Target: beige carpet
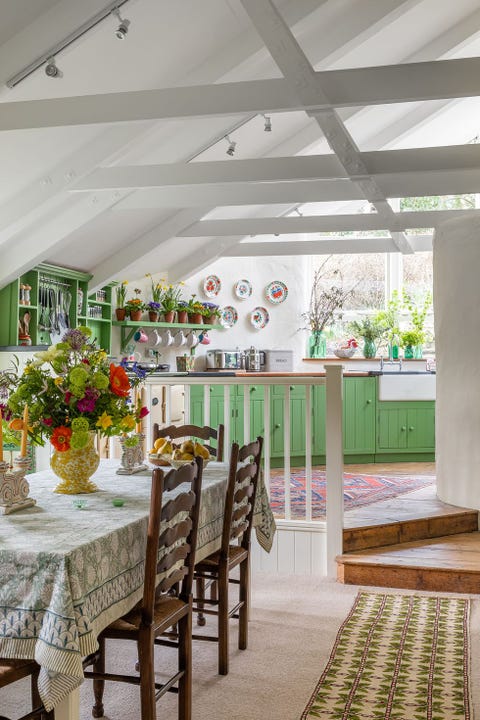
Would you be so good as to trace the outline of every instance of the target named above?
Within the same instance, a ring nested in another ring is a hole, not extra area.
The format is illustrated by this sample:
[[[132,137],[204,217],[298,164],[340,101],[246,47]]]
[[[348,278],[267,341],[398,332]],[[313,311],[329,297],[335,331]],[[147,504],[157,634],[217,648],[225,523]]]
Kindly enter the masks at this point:
[[[249,650],[239,651],[235,648],[236,634],[232,631],[230,675],[220,678],[216,673],[216,646],[212,643],[194,643],[194,720],[299,720],[327,661],[339,628],[349,611],[358,590],[358,586],[345,586],[324,578],[302,577],[258,577],[254,578],[253,603]],[[139,720],[138,690],[133,687],[112,683],[107,685],[105,696],[106,717],[110,720]],[[471,619],[473,708],[480,708],[479,678],[480,658],[480,597],[474,596]],[[12,689],[0,690],[0,713],[15,719],[27,705],[28,688],[18,682],[15,694]],[[158,704],[158,719],[176,718],[176,698],[170,695]],[[87,681],[82,688],[81,720],[91,719],[91,684]],[[125,652],[118,651],[122,666],[132,668],[135,656],[129,647]]]

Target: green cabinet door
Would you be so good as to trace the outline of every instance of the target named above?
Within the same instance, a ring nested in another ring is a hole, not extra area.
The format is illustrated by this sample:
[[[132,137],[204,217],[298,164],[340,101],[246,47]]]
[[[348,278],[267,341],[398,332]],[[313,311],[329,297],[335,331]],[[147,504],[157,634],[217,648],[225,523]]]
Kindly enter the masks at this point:
[[[343,386],[343,445],[345,454],[371,454],[375,453],[376,427],[376,377],[345,378]]]
[[[300,457],[305,456],[305,435],[306,431],[305,416],[305,407],[306,401],[305,390],[305,386],[299,385],[290,385],[290,457]],[[273,386],[272,390],[271,411],[271,453],[272,457],[283,457],[284,453],[284,402],[285,392],[283,386]]]
[[[406,401],[392,402],[378,403],[378,425],[377,452],[433,453],[435,447],[435,403],[430,401]]]

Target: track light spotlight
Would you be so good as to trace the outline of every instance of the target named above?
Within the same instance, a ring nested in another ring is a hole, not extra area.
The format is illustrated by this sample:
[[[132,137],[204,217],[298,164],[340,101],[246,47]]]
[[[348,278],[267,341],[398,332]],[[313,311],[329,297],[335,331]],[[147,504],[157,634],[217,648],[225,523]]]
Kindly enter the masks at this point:
[[[236,146],[236,142],[231,140],[229,136],[227,134],[224,139],[228,142],[228,147],[226,151],[226,154],[232,157],[234,155]]]
[[[267,132],[271,132],[272,130],[272,128],[271,117],[263,114],[264,122],[264,131]]]
[[[129,30],[130,22],[128,19],[122,19],[120,12],[118,8],[117,8],[112,12],[117,18],[119,20],[119,24],[117,29],[115,32],[116,37],[121,40],[125,38]]]
[[[56,78],[62,77],[62,73],[56,65],[55,57],[51,57],[47,59],[45,67],[45,74],[49,77]]]

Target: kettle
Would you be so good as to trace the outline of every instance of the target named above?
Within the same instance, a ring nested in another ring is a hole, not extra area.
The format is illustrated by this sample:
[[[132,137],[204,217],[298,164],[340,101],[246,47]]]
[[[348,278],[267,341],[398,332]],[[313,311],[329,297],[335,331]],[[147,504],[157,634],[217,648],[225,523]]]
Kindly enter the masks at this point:
[[[251,372],[260,372],[262,368],[262,364],[264,365],[264,357],[263,358],[263,364],[262,361],[262,355],[264,355],[263,351],[256,350],[254,346],[251,346],[250,349],[246,350],[244,354],[245,360],[245,367],[246,371]]]

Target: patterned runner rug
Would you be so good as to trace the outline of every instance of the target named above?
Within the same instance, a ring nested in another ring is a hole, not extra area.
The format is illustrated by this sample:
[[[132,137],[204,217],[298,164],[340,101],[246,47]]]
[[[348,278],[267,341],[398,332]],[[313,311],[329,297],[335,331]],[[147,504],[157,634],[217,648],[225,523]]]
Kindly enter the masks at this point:
[[[469,639],[468,635],[469,599],[435,596],[389,595],[360,592],[348,616],[339,630],[329,661],[301,718],[305,720],[321,719],[326,720],[466,720],[471,719],[468,664]]]
[[[435,483],[435,477],[426,475],[406,476],[391,476],[371,475],[345,472],[344,477],[344,509],[347,510],[368,505],[419,489]],[[291,519],[304,519],[306,491],[305,470],[302,468],[297,470],[292,470],[290,478],[291,508]],[[312,468],[312,518],[317,519],[324,519],[326,511],[326,482],[325,471]],[[285,512],[284,501],[284,469],[271,469],[270,487],[271,507],[276,517],[284,517]]]

